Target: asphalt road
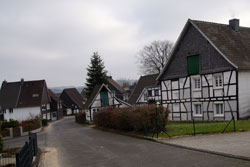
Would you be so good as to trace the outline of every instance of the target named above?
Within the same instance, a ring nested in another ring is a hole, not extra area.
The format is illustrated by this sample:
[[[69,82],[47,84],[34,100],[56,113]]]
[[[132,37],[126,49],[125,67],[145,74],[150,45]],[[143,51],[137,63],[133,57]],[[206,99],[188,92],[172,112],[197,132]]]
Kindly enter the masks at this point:
[[[43,148],[51,148],[56,151],[56,156],[50,156],[45,160],[56,159],[59,167],[101,167],[105,166],[110,167],[163,167],[169,166],[202,167],[223,167],[221,166],[233,167],[250,166],[250,162],[211,154],[198,152],[165,145],[145,140],[129,137],[107,132],[96,130],[92,128],[74,123],[74,118],[66,118],[60,121],[53,123],[43,132],[38,135],[39,142],[39,146]],[[5,142],[6,147],[9,147],[22,145],[27,138],[25,137]]]

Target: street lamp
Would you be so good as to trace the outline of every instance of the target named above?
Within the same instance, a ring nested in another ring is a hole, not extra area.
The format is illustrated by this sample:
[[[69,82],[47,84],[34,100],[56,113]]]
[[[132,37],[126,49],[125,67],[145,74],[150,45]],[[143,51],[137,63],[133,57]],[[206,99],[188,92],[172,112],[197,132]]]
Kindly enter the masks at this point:
[[[114,101],[115,93],[113,90],[111,93],[112,98],[112,102],[113,104],[112,105],[114,109],[115,107]]]

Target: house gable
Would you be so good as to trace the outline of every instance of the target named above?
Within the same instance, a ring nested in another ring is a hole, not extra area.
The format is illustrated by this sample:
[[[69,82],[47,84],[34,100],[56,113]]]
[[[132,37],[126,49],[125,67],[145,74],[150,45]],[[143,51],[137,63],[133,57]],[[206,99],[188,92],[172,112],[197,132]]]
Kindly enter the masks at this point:
[[[228,61],[224,59],[222,55],[219,54],[219,53],[206,39],[192,24],[189,24],[187,29],[181,40],[177,45],[175,49],[175,52],[172,53],[170,61],[165,71],[162,76],[161,74],[161,80],[174,79],[175,79],[188,76],[188,60],[187,62],[188,57],[196,55],[199,56],[199,74],[204,74],[217,72],[229,70],[233,70],[234,68]]]

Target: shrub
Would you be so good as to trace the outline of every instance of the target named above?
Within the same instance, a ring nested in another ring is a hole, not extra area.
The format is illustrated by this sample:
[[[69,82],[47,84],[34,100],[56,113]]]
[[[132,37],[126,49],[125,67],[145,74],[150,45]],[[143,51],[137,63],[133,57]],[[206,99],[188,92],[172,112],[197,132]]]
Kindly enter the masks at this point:
[[[154,128],[156,124],[156,109],[155,105],[147,105],[149,106],[130,108],[124,108],[122,109],[118,108],[114,109],[110,108],[103,109],[98,112],[94,112],[94,122],[97,126],[116,129],[124,131],[135,131],[139,132],[144,130],[144,126],[145,127],[149,130]],[[160,126],[164,128],[166,126],[168,118],[168,109],[166,109],[161,106],[157,107],[158,115],[158,121]]]
[[[41,127],[40,122],[40,118],[38,117],[30,117],[29,119],[21,122],[21,126],[23,127],[23,131],[26,132],[31,131],[37,129]]]
[[[0,135],[0,152],[2,152],[3,148],[3,141],[1,133]]]
[[[42,126],[47,126],[48,124],[48,120],[46,119],[42,119]]]
[[[84,113],[77,113],[75,116],[75,121],[79,123],[84,124],[86,123],[86,114]]]
[[[1,126],[1,128],[2,130],[7,128],[11,128],[12,126],[12,128],[16,127],[20,126],[19,125],[18,121],[17,121],[10,119],[10,121],[4,121]]]
[[[10,132],[9,129],[3,129],[5,130],[0,130],[0,135],[1,133],[2,137],[6,137],[10,136]]]

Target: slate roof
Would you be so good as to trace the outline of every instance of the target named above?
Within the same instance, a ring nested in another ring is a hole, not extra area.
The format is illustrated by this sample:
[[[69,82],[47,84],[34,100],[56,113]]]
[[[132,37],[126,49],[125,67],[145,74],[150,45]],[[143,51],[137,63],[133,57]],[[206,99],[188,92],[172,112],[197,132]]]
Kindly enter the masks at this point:
[[[130,97],[129,98],[128,103],[134,105],[132,104],[136,104],[137,99],[138,99],[142,92],[144,88],[148,87],[152,87],[157,85],[157,83],[156,79],[159,74],[155,74],[151,75],[141,76],[134,89]]]
[[[57,102],[62,102],[62,101],[57,95],[52,92],[52,90],[48,89],[48,93],[50,97],[51,98]]]
[[[120,93],[123,93],[124,91],[124,90],[117,82],[112,79],[112,77],[107,77],[107,81],[111,84],[118,90],[119,90]]]
[[[83,107],[83,104],[84,100],[80,93],[78,92],[76,88],[66,88],[68,89],[64,89],[63,92],[66,93],[71,100],[80,107]]]
[[[220,24],[216,23],[208,22],[193,20],[189,20],[191,24],[192,24],[202,32],[214,45],[219,51],[221,51],[224,56],[234,65],[238,68],[241,69],[250,69],[250,28],[246,27],[240,27],[238,32],[237,30],[237,32],[232,29],[229,25],[230,24]]]
[[[117,82],[113,80],[111,76],[108,76],[107,79],[108,88],[113,91],[115,91],[115,93],[116,97],[122,100],[123,100],[123,94],[125,91]]]
[[[96,85],[91,94],[90,97],[89,97],[84,105],[84,109],[88,109],[89,106],[93,101],[99,91],[103,84],[99,84],[101,85]]]
[[[180,43],[188,28],[188,26],[193,25],[210,43],[226,60],[236,68],[240,70],[244,70],[245,69],[250,70],[250,28],[248,27],[239,27],[239,31],[235,31],[231,28],[229,24],[224,24],[202,21],[189,19],[185,25],[174,47],[170,56],[170,59],[177,49],[179,44]],[[161,77],[164,73],[170,61],[169,60],[160,74],[157,78],[159,81]]]
[[[48,104],[49,102],[49,98],[47,92],[43,89],[47,89],[45,80],[35,80],[37,81],[9,82],[3,82],[0,92],[0,106],[5,109],[10,108],[32,107],[36,106],[40,106],[43,104]]]

